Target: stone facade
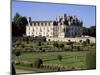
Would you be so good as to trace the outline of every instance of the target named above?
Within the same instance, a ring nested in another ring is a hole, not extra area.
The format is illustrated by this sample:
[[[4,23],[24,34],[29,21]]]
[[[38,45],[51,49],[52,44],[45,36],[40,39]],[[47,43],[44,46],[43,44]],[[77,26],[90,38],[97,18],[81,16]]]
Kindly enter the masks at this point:
[[[68,37],[81,37],[82,35],[83,22],[78,19],[77,17],[73,16],[67,16],[65,13],[64,16],[58,18],[57,17],[55,21],[31,21],[31,18],[29,18],[28,25],[26,27],[26,35],[29,36],[34,36],[32,37],[38,36],[53,37],[63,38]]]

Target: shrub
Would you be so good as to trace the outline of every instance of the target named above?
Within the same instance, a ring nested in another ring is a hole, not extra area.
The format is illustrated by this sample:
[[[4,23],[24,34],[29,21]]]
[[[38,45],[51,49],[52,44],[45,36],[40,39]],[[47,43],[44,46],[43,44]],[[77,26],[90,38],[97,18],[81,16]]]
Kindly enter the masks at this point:
[[[77,46],[77,51],[81,51],[80,46]]]
[[[58,42],[54,42],[53,45],[55,47],[59,47],[59,46]]]
[[[38,58],[37,58],[34,63],[34,67],[36,68],[40,68],[43,63],[42,59]]]
[[[95,43],[91,43],[90,45],[91,47],[95,46]]]
[[[87,45],[86,41],[83,41],[83,46],[86,46]]]
[[[80,44],[82,41],[83,40],[79,40]]]
[[[64,48],[64,44],[59,44],[60,49],[61,48]]]
[[[41,46],[42,45],[40,41],[38,42],[38,46]]]
[[[30,67],[33,67],[33,65],[34,64],[30,63]]]
[[[16,55],[18,59],[18,63],[20,63],[19,58],[18,58],[21,54],[21,52],[19,51],[15,51],[15,55]]]
[[[12,63],[12,75],[16,75],[16,71],[14,65]]]
[[[60,55],[58,55],[57,58],[60,62],[62,60],[62,56]]]
[[[86,39],[86,43],[89,44],[90,44],[90,39]]]

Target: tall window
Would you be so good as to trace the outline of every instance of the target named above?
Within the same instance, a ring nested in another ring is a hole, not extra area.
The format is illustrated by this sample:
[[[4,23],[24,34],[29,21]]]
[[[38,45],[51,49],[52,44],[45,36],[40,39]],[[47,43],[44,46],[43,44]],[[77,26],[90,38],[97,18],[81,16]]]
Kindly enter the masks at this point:
[[[39,22],[37,23],[38,25],[39,27]]]
[[[48,22],[48,26],[50,26],[50,22]]]
[[[41,26],[43,26],[43,23],[41,21]]]
[[[47,26],[47,23],[45,21],[45,26]]]
[[[34,26],[36,26],[36,23],[34,23]]]

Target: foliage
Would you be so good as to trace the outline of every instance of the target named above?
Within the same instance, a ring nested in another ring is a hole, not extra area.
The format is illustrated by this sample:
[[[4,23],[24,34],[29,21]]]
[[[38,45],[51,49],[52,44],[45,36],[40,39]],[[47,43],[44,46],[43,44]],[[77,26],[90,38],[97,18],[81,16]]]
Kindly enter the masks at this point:
[[[89,36],[96,37],[96,26],[92,26],[88,28],[84,27],[83,28],[83,35],[88,35]]]
[[[16,71],[14,65],[12,63],[12,73],[11,71],[12,75],[16,75]]]
[[[79,40],[80,43],[82,43],[82,40]]]
[[[86,41],[83,41],[83,46],[86,46],[87,45]]]
[[[39,40],[38,45],[39,46],[43,45],[42,44]]]
[[[40,68],[43,63],[42,59],[38,58],[34,61],[34,67],[36,68]]]
[[[28,23],[27,19],[25,19],[27,18],[22,16],[18,13],[17,12],[13,19],[12,24],[12,36],[23,36],[26,32],[26,26]]]
[[[77,51],[81,51],[80,46],[77,46]]]
[[[21,52],[19,51],[15,51],[15,55],[18,56],[20,56]]]
[[[62,60],[62,56],[60,55],[58,55],[57,58],[60,62]]]
[[[16,57],[17,55],[18,60],[18,64],[20,64],[19,58],[18,58],[21,54],[21,52],[17,50],[15,52]]]
[[[59,45],[60,48],[64,48],[64,44],[62,43],[60,44]]]
[[[59,46],[58,42],[54,42],[53,45],[55,47],[59,47]]]
[[[90,40],[88,39],[86,39],[86,43],[89,44],[90,44]]]

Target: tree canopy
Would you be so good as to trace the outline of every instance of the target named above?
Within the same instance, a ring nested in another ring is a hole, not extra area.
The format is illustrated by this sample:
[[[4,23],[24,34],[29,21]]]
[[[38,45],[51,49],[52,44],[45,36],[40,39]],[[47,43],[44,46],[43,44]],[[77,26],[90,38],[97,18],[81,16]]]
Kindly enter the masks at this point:
[[[23,36],[26,32],[26,26],[28,23],[27,19],[25,18],[27,17],[22,16],[18,13],[17,12],[13,19],[12,24],[12,36]]]
[[[96,26],[92,26],[88,28],[84,27],[83,28],[83,35],[88,35],[89,36],[96,37]]]

